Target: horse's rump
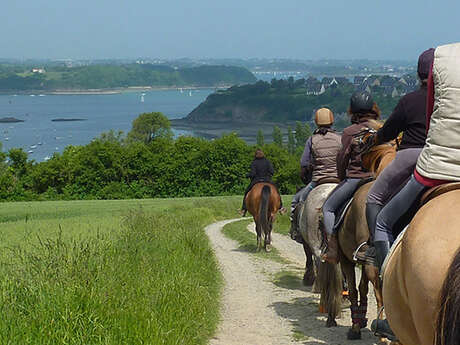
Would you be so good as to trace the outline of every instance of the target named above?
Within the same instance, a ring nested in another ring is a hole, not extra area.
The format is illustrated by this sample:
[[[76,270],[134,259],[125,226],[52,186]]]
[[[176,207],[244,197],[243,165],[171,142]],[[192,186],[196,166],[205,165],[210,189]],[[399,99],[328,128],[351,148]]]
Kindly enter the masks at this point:
[[[323,240],[319,225],[321,214],[321,210],[324,203],[330,193],[336,186],[336,184],[327,183],[315,187],[309,194],[299,213],[298,220],[299,230],[305,242],[308,243],[314,255],[319,258],[321,254],[321,250],[320,248]]]
[[[432,345],[435,338],[435,330],[434,323],[441,308],[440,296],[449,268],[460,246],[460,233],[458,229],[460,218],[457,210],[460,199],[460,191],[451,191],[432,200],[421,208],[417,213],[403,237],[400,245],[389,259],[385,272],[383,291],[386,315],[393,330],[402,343],[406,345]],[[445,345],[458,344],[458,339],[453,343],[445,343]],[[460,272],[456,272],[457,283]],[[451,284],[448,291],[452,291]]]

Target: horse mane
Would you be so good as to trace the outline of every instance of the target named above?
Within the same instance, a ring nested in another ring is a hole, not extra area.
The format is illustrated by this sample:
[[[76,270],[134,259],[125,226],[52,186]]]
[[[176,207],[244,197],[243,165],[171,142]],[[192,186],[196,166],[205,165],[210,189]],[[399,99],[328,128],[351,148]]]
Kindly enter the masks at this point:
[[[396,152],[396,147],[399,140],[399,136],[397,139],[383,144],[372,147],[366,152],[362,152],[361,158],[363,167],[372,172],[377,176],[381,173],[386,166],[395,158]],[[368,119],[369,127],[375,130],[379,129],[383,126],[383,122],[379,120]]]
[[[372,172],[377,176],[381,173],[386,166],[395,158],[396,152],[396,147],[391,143],[387,143],[379,145],[373,147],[368,151],[362,154],[361,158],[363,167]]]

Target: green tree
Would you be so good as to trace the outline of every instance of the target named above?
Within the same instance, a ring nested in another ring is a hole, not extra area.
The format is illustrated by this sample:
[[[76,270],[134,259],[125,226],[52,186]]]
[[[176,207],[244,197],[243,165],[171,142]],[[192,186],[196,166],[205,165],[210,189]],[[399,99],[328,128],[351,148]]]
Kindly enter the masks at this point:
[[[291,155],[292,154],[295,152],[295,140],[294,135],[290,126],[288,128],[288,151]]]
[[[307,139],[308,139],[308,134],[306,131],[306,126],[303,126],[301,122],[297,121],[296,124],[295,135],[296,143],[296,147],[304,147]]]
[[[260,147],[264,146],[264,136],[262,130],[259,129],[258,133],[257,134],[257,146]]]
[[[11,169],[16,176],[20,177],[26,174],[27,170],[27,159],[28,157],[26,152],[21,148],[13,148],[9,150],[8,155],[10,161],[10,165]]]
[[[305,123],[305,135],[307,139],[312,135],[312,131],[310,126],[309,123]]]
[[[124,139],[124,134],[122,130],[115,131],[112,129],[111,129],[107,132],[105,132],[101,133],[98,139],[102,141],[103,142],[113,142],[122,143]]]
[[[169,119],[164,115],[160,112],[154,112],[150,113],[144,113],[140,115],[133,121],[131,130],[128,134],[128,142],[141,142],[148,143],[154,140],[159,138],[172,139],[172,133]]]
[[[273,129],[273,135],[272,133],[273,138],[273,142],[280,147],[282,147],[283,141],[282,133],[280,128],[277,126],[276,125]]]

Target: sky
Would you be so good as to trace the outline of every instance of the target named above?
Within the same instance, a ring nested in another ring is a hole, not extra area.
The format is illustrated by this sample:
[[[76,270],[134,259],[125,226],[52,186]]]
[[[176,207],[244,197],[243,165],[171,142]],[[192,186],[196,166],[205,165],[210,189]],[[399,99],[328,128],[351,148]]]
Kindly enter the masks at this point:
[[[394,59],[415,60],[422,51],[430,47],[460,41],[460,0],[316,0],[167,0],[19,0],[3,1],[0,10],[0,58],[98,59],[113,58],[136,58],[143,57],[172,59],[177,58],[284,58],[307,59]]]

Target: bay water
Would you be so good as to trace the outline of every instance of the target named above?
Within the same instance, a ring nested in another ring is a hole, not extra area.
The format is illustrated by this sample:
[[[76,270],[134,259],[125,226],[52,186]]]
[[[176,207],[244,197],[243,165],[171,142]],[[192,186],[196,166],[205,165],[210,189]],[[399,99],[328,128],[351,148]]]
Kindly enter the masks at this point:
[[[29,158],[38,161],[42,161],[51,157],[54,152],[62,152],[67,145],[85,145],[102,133],[112,129],[116,131],[120,130],[126,133],[130,131],[133,120],[142,113],[159,111],[171,119],[175,119],[185,117],[211,93],[214,89],[172,89],[168,90],[132,91],[117,94],[71,95],[0,95],[0,118],[12,117],[25,121],[13,123],[0,123],[0,140],[4,152],[14,147],[19,147],[28,152]],[[176,136],[184,134],[193,136],[193,132],[174,130]],[[83,119],[83,121],[51,121],[54,119]]]

